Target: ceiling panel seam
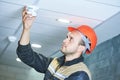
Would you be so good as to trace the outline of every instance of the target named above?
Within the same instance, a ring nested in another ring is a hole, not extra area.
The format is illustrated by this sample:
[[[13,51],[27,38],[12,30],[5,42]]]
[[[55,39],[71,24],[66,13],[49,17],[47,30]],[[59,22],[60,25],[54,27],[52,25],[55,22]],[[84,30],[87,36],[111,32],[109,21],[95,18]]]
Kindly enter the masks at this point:
[[[119,7],[120,7],[120,6],[115,5],[106,3],[99,2],[91,0],[87,0],[85,1],[96,3],[103,4],[108,6]]]
[[[10,29],[15,30],[17,29],[5,26],[1,26],[0,24],[0,28],[6,29]]]
[[[13,3],[12,2],[0,1],[1,2],[8,4],[16,5],[20,6],[24,6],[25,5]]]

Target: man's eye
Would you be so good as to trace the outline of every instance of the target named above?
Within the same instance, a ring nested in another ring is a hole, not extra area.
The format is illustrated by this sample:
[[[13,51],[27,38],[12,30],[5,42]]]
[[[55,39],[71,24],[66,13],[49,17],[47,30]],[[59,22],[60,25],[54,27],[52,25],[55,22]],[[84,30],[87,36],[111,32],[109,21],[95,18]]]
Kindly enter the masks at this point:
[[[70,40],[74,39],[72,38],[71,36]]]
[[[68,36],[65,37],[68,38]]]

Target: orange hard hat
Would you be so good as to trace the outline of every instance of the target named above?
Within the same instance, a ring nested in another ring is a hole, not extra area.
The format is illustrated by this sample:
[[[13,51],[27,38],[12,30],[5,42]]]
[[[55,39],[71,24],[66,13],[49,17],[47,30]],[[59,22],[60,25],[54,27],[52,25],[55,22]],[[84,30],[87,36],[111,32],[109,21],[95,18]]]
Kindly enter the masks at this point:
[[[86,50],[86,54],[90,54],[96,46],[97,42],[97,37],[95,32],[90,26],[86,25],[82,25],[80,26],[79,26],[76,28],[70,26],[69,28],[68,26],[68,31],[72,32],[74,30],[78,30],[79,31],[89,39],[90,43],[90,50]]]

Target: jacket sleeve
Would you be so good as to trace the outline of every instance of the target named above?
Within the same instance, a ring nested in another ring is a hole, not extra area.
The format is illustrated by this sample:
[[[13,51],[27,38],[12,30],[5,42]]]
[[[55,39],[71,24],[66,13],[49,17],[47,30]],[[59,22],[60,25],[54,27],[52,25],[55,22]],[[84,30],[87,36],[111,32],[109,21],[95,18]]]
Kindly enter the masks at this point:
[[[32,67],[37,71],[43,73],[45,73],[48,67],[48,66],[52,59],[50,58],[48,58],[44,56],[41,54],[39,54],[33,51],[31,47],[30,43],[27,45],[20,45],[18,42],[18,46],[16,51],[18,56],[23,62],[31,67]]]
[[[67,78],[64,80],[90,80],[86,72],[82,71],[78,71],[78,72],[72,74]]]

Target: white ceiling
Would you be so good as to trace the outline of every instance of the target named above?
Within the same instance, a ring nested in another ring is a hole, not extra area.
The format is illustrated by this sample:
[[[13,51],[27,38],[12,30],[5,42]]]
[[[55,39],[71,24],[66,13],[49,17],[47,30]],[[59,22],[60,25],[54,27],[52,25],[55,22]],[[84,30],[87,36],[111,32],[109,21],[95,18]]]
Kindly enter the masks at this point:
[[[67,27],[70,26],[76,26],[74,27],[84,24],[86,24],[94,28],[98,36],[98,44],[99,44],[104,41],[109,39],[120,33],[119,31],[120,29],[119,27],[114,30],[113,25],[115,24],[116,26],[120,25],[120,20],[119,22],[120,16],[120,0],[39,0],[13,0],[0,0],[0,63],[2,64],[13,65],[19,67],[28,67],[22,63],[19,63],[15,60],[17,56],[15,50],[16,52],[17,43],[19,39],[21,32],[22,28],[21,15],[22,9],[24,5],[31,5],[33,4],[39,7],[38,15],[35,21],[31,30],[31,43],[37,43],[42,45],[42,48],[40,49],[35,49],[34,47],[34,50],[45,55],[45,56],[49,56],[53,54],[58,51],[61,45],[62,41],[66,36],[67,32]],[[64,18],[69,20],[73,22],[68,24],[58,22],[55,20],[59,18]],[[18,37],[16,41],[12,43],[8,41],[8,36],[12,36],[11,35]],[[104,36],[104,34],[108,28],[109,33],[105,33],[109,35],[110,36]],[[114,31],[113,33],[109,31]],[[117,17],[115,16],[118,15]]]

